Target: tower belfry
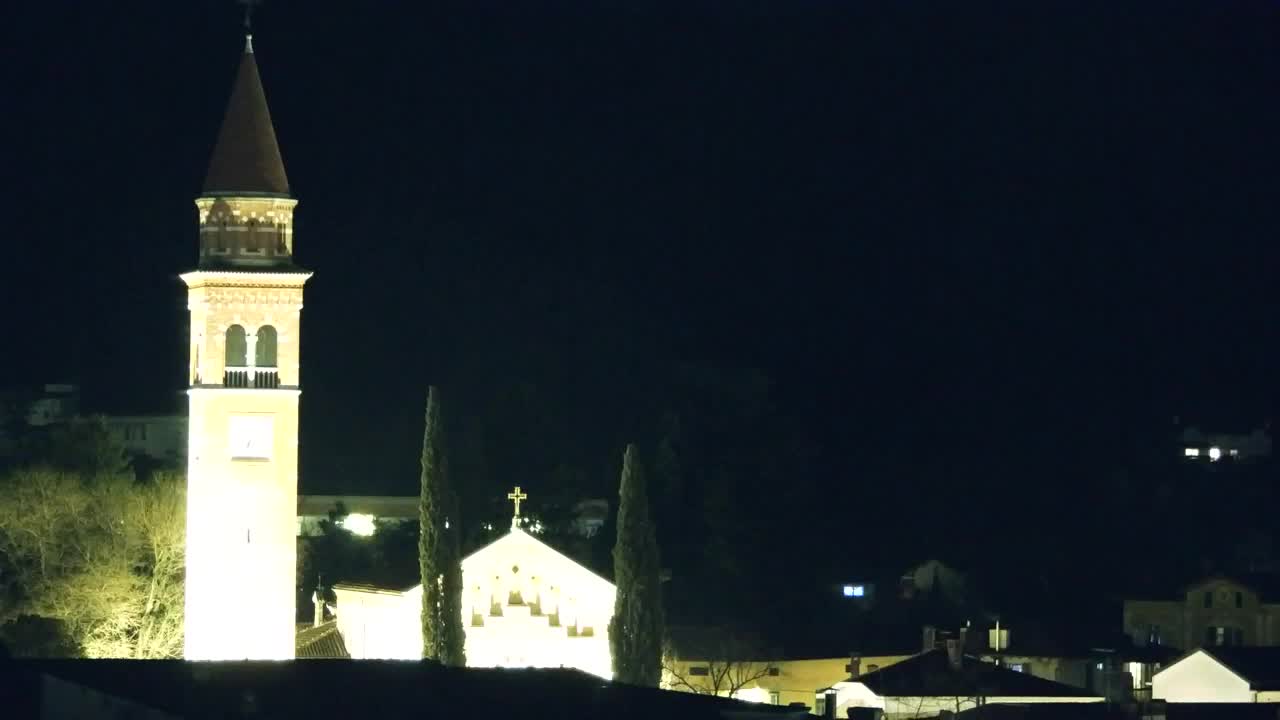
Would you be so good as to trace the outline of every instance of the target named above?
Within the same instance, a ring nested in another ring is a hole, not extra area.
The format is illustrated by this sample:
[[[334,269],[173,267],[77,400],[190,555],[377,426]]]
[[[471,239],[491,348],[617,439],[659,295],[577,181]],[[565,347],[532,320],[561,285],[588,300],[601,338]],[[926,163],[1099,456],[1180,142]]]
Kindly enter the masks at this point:
[[[297,203],[291,193],[248,33],[202,192],[198,197],[199,249],[197,269],[181,276],[187,286],[190,317],[189,419],[185,657],[194,660],[290,659],[294,653],[298,405],[300,394],[299,336],[303,286],[310,275],[293,262],[293,212]]]

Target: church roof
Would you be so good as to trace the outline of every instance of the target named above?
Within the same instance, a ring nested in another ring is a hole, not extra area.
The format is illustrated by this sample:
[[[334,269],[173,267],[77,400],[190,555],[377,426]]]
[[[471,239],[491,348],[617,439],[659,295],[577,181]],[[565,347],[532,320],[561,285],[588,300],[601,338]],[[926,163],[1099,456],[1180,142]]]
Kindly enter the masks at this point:
[[[467,565],[486,555],[495,551],[501,546],[517,543],[532,547],[547,553],[546,557],[554,559],[561,569],[579,573],[583,576],[613,588],[613,583],[595,571],[571,558],[569,556],[518,527],[514,527],[510,532],[479,548],[461,560],[465,570]]]
[[[295,640],[295,656],[299,659],[349,659],[350,655],[338,630],[336,621],[331,621],[315,627],[304,625],[299,628]]]
[[[245,49],[210,163],[203,190],[204,194],[250,194],[289,195],[289,186],[251,43],[247,37]]]

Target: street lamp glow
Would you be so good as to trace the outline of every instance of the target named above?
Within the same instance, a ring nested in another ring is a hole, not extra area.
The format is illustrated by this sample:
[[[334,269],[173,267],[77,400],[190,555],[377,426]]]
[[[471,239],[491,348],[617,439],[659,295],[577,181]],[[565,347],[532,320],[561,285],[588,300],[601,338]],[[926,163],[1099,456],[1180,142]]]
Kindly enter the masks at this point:
[[[367,514],[354,513],[346,516],[341,523],[344,528],[355,535],[363,537],[371,537],[376,531],[375,516]]]

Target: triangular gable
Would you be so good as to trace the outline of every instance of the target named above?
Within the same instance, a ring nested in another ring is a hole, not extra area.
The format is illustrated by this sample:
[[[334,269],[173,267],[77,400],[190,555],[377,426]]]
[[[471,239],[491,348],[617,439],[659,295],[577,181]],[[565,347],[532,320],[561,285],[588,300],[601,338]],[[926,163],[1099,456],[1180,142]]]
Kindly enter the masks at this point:
[[[1177,672],[1178,665],[1197,655],[1202,655],[1206,658],[1238,679],[1247,686],[1251,686],[1249,679],[1244,677],[1232,667],[1215,656],[1205,648],[1200,648],[1186,653],[1153,674],[1153,682],[1156,677],[1163,675],[1172,671]]]
[[[492,561],[493,557],[519,553],[543,563],[546,570],[561,577],[562,584],[566,580],[591,586],[596,586],[607,593],[613,593],[617,590],[612,583],[543,542],[522,530],[515,528],[507,534],[476,550],[462,560],[463,573],[484,567]],[[422,593],[420,583],[402,591],[386,590],[370,586],[362,586],[354,584],[344,584],[343,589],[356,591],[408,595]]]
[[[461,561],[464,574],[470,569],[478,569],[494,562],[496,556],[508,556],[512,554],[519,554],[534,558],[545,566],[546,570],[562,577],[562,581],[570,580],[590,586],[594,585],[611,593],[615,591],[615,586],[607,580],[521,529],[513,528],[509,533],[475,551]]]

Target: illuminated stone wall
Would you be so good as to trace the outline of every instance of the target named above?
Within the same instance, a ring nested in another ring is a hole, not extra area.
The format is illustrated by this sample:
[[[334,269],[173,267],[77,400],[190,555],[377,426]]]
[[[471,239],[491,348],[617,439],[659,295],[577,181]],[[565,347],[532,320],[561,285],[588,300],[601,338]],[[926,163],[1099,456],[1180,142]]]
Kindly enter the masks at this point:
[[[612,616],[615,593],[613,585],[518,528],[463,560],[464,593],[462,607],[468,667],[573,667],[608,679],[612,674],[607,629]],[[402,592],[354,585],[336,585],[338,628],[353,659],[418,659],[421,654],[420,625],[421,585]]]
[[[185,657],[197,660],[290,659],[294,653],[298,414],[298,333],[303,286],[308,274],[197,271],[182,277],[189,287],[192,350],[189,401]],[[248,340],[247,365],[254,366],[254,335],[262,325],[272,325],[277,335],[276,366],[254,368],[257,377],[271,379],[259,386],[231,387],[224,385],[224,338],[230,325],[244,326]]]
[[[239,265],[276,264],[291,261],[293,242],[293,211],[298,201],[291,198],[277,197],[201,197],[196,200],[200,225],[200,259],[202,266],[229,260]]]

